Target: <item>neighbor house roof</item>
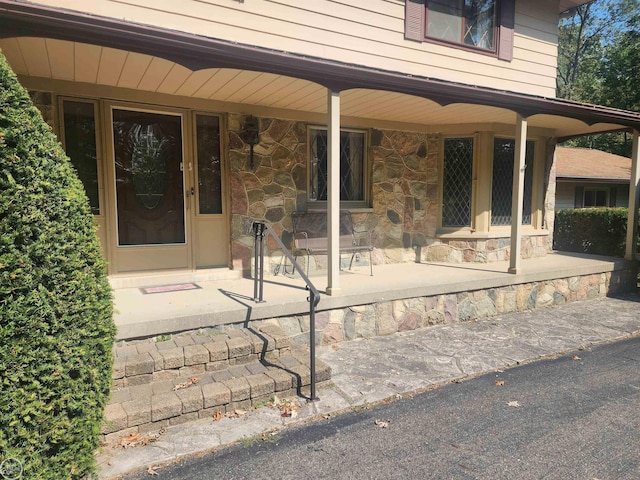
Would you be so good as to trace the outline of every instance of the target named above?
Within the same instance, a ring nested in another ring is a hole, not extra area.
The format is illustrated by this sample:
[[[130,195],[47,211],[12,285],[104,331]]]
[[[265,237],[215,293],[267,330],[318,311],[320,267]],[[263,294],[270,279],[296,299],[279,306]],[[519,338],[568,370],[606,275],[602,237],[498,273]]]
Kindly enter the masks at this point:
[[[618,180],[628,182],[630,178],[631,170],[631,159],[629,158],[594,149],[561,147],[556,147],[556,177],[560,179],[612,181]]]

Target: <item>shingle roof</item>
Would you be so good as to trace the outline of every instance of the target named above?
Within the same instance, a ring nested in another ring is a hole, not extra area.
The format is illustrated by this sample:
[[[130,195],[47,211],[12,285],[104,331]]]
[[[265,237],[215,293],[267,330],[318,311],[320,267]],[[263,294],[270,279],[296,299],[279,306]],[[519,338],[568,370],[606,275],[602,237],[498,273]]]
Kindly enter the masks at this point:
[[[561,147],[556,147],[556,176],[559,178],[570,178],[612,180],[624,180],[629,181],[631,170],[631,158],[624,157],[593,149]]]

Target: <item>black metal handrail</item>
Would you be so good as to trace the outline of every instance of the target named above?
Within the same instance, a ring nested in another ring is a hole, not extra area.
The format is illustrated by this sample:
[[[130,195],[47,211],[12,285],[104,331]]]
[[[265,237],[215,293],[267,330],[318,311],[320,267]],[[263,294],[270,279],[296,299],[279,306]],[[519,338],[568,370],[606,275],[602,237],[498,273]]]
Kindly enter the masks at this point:
[[[311,402],[319,399],[316,395],[316,372],[315,331],[315,314],[316,308],[320,300],[320,293],[297,262],[289,250],[283,243],[271,226],[265,222],[253,222],[254,242],[254,302],[259,303],[264,302],[263,298],[264,276],[264,239],[267,233],[270,233],[286,257],[290,260],[294,270],[298,272],[305,283],[310,293],[308,299],[310,306],[310,398]]]

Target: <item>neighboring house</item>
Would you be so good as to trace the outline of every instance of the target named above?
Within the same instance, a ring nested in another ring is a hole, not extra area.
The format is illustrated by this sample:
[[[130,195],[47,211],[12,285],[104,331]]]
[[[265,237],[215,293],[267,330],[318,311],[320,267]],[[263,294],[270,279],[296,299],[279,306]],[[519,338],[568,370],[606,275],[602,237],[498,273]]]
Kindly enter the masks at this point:
[[[631,172],[631,159],[598,150],[579,148],[556,147],[556,199],[555,210],[565,208],[604,207],[628,207],[629,201],[629,187]]]
[[[359,227],[372,232],[375,264],[424,260],[485,262],[510,258],[510,272],[517,272],[520,257],[544,256],[551,247],[550,231],[554,209],[552,165],[556,143],[574,135],[640,127],[640,114],[555,99],[559,16],[587,0],[485,0],[480,2],[427,0],[192,0],[172,1],[124,0],[0,0],[0,48],[62,141],[88,191],[111,275],[145,272],[190,271],[212,267],[250,270],[253,237],[248,233],[253,219],[269,221],[286,242],[291,238],[291,212],[309,209],[350,209]],[[336,235],[329,258],[329,292],[338,288]],[[270,245],[271,262],[278,263],[282,255]]]

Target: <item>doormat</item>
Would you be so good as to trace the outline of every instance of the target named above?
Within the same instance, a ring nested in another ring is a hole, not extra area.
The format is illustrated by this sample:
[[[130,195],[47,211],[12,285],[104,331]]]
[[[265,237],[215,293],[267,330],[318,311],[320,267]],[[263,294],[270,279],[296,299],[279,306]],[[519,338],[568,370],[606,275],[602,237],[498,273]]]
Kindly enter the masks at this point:
[[[199,289],[202,287],[194,283],[182,283],[180,284],[176,284],[159,286],[149,287],[140,288],[143,294],[150,294],[172,292]]]

